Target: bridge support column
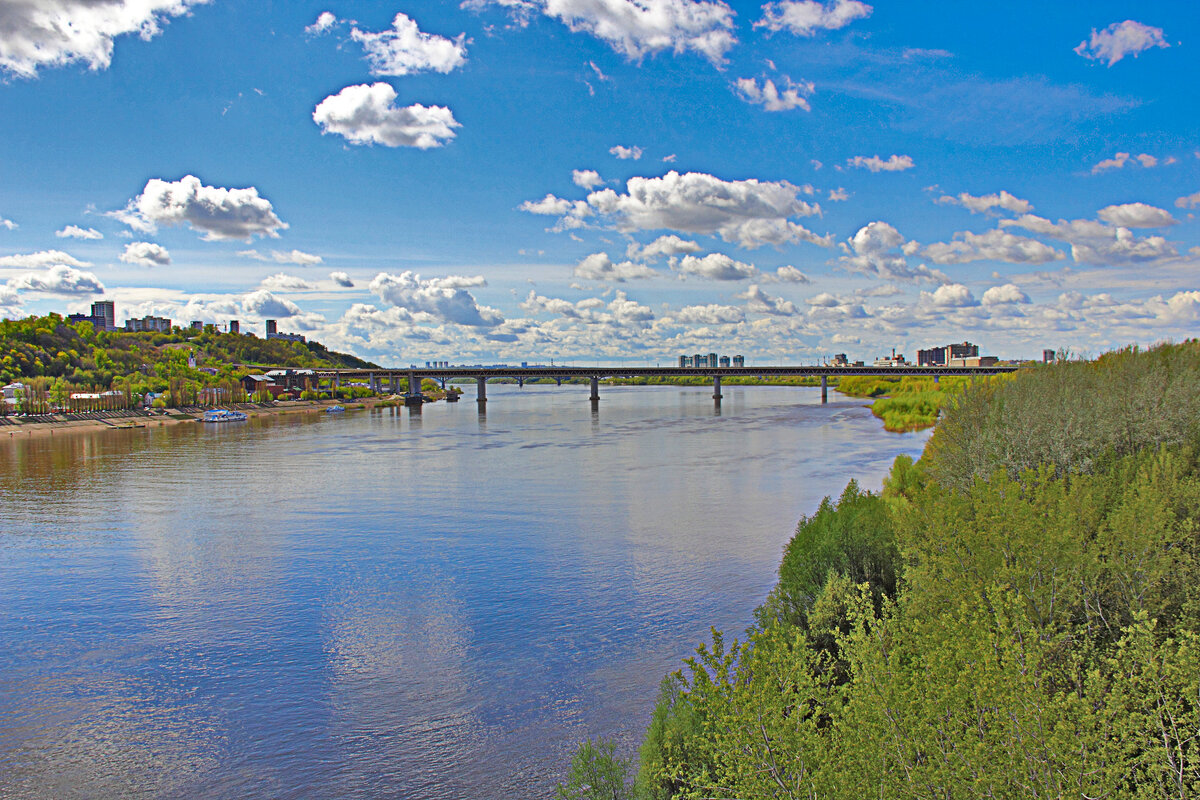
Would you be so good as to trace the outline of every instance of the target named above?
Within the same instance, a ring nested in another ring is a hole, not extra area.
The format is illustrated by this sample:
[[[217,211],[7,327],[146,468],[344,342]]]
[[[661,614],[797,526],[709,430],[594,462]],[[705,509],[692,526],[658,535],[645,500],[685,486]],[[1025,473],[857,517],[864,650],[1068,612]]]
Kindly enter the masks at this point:
[[[822,374],[821,379],[821,401],[823,405],[828,402],[828,376]]]
[[[393,372],[390,377],[390,393],[394,395],[399,393],[399,381],[398,376]]]
[[[713,375],[713,394],[712,396],[714,400],[720,401],[722,397],[721,386],[721,375]]]
[[[376,381],[375,374],[372,372],[368,374],[368,387],[371,392],[376,392]]]
[[[477,403],[481,405],[481,406],[487,402],[486,395],[486,377],[477,377]]]
[[[562,381],[562,377],[557,377],[555,378],[556,384],[556,386],[561,386]]]
[[[598,388],[598,377],[594,376],[590,380],[590,401],[594,403],[598,402],[600,398]]]
[[[423,403],[423,397],[421,393],[421,388],[420,377],[413,371],[408,372],[408,391],[405,397],[405,404],[409,406],[415,406]]]
[[[440,386],[443,391],[445,391],[447,382],[447,378],[440,378],[439,381]]]
[[[523,388],[524,384],[524,377],[517,377],[517,380],[519,388]]]

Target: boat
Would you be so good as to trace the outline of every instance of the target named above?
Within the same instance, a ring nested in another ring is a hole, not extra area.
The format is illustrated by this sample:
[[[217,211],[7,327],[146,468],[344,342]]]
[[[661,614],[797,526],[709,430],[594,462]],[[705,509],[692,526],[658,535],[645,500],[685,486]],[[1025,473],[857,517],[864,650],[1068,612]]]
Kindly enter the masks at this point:
[[[325,413],[329,414],[336,413],[342,413],[346,410],[344,406],[340,405],[335,405],[329,407],[325,409]]]
[[[248,415],[243,412],[235,410],[219,409],[213,409],[204,412],[202,421],[208,423],[219,423],[226,422],[243,421],[248,419]]]

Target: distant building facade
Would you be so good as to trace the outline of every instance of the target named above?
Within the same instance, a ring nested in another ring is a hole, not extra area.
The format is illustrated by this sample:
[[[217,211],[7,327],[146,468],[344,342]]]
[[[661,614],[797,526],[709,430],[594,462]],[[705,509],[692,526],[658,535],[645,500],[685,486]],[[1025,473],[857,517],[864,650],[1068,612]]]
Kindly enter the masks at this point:
[[[232,334],[240,334],[240,322],[237,320],[230,320],[228,326],[228,332]]]
[[[273,334],[277,333],[277,321],[273,319],[267,319],[265,322],[265,333],[268,338]]]
[[[979,354],[979,349],[977,345],[965,341],[959,344],[951,344],[941,347],[924,350],[918,350],[917,361],[917,366],[948,366],[953,359],[977,358]]]
[[[77,323],[86,321],[91,323],[96,331],[116,331],[115,318],[115,301],[97,301],[92,303],[90,315],[74,314],[68,315],[67,319],[71,322]]]
[[[716,352],[706,354],[680,355],[678,361],[679,368],[705,369],[710,368],[744,367],[744,357],[740,355],[728,356],[729,355],[719,356]]]
[[[172,321],[168,318],[164,318],[152,316],[147,316],[140,319],[127,319],[124,324],[124,329],[128,332],[161,332],[170,333],[172,326]]]

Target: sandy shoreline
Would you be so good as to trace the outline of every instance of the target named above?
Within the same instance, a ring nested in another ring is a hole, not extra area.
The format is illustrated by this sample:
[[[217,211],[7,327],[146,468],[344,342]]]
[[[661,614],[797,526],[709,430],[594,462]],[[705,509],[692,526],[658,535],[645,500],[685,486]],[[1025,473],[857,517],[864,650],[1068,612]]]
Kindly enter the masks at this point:
[[[148,417],[143,415],[116,416],[103,419],[66,419],[49,422],[25,422],[13,417],[7,417],[2,420],[15,424],[0,424],[0,439],[32,438],[36,437],[78,433],[92,433],[105,430],[125,430],[137,428],[148,428],[199,422],[203,412],[171,412],[167,414]],[[239,406],[249,417],[318,413],[336,402],[324,400],[320,401],[284,401],[268,406]],[[348,409],[370,408],[390,398],[366,398],[342,404]]]

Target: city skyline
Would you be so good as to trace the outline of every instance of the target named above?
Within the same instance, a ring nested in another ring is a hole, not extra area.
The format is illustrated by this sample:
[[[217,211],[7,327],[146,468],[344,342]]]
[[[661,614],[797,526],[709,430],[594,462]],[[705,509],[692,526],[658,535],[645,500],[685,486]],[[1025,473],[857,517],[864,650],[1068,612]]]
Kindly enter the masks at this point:
[[[988,9],[939,2],[916,8],[845,0],[755,3],[688,0],[471,0],[461,3],[293,3],[285,8],[219,0],[153,0],[147,3],[53,0],[0,11],[0,110],[7,121],[0,164],[0,317],[87,311],[94,300],[115,300],[125,316],[280,326],[379,363],[408,363],[439,356],[482,362],[659,357],[721,349],[780,362],[851,351],[862,357],[970,336],[1007,357],[1037,357],[1045,347],[1084,352],[1193,335],[1200,315],[1200,243],[1194,211],[1200,204],[1200,144],[1189,82],[1197,21],[1183,2],[1052,7],[1021,2]]]

